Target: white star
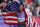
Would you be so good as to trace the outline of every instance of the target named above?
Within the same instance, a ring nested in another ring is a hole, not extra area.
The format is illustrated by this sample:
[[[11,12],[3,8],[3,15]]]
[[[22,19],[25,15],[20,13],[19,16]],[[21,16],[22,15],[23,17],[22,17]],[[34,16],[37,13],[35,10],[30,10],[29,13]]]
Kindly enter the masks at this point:
[[[15,8],[14,7],[14,9],[15,9]]]
[[[13,3],[13,5],[14,5],[14,4]]]
[[[8,4],[8,6],[9,6],[9,5]]]
[[[15,2],[15,4],[16,4],[16,3]]]
[[[12,10],[13,10],[13,9],[12,8]]]

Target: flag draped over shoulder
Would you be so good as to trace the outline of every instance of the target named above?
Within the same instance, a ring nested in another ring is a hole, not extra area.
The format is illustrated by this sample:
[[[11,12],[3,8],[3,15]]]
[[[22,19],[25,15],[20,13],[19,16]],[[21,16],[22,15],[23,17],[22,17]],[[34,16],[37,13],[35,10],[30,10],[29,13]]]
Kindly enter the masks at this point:
[[[3,20],[4,18],[4,23],[5,23],[9,25],[17,25],[18,23],[17,16],[13,14],[9,14],[5,12],[3,12],[3,17],[4,15]],[[10,3],[6,5],[6,9],[9,11],[14,12],[14,11],[18,11],[19,9],[18,10],[19,2],[18,4],[15,0],[15,2]]]
[[[13,14],[9,14],[5,12],[3,14],[4,18],[3,16],[4,22],[5,24],[12,25],[17,25],[18,23],[17,16]]]
[[[17,25],[18,23],[17,16],[13,14],[9,14],[5,12],[6,13],[3,13],[4,18],[3,16],[4,22],[5,24],[12,25]],[[26,11],[24,8],[25,14],[27,18],[25,18],[26,26],[31,27],[39,27],[39,26],[34,18],[35,17],[33,17],[27,12]]]
[[[28,10],[24,9],[26,17],[28,17],[24,20],[26,21],[26,26],[29,27],[39,27],[39,26],[34,18],[35,17],[33,17],[27,12],[26,11]]]

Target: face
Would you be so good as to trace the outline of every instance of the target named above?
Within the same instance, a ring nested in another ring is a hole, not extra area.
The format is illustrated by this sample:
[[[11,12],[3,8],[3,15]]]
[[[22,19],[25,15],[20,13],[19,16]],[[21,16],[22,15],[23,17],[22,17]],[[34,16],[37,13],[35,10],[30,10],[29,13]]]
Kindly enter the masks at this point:
[[[23,11],[23,6],[21,5],[19,5],[19,11]]]
[[[40,3],[37,3],[37,6],[40,6]]]
[[[17,0],[13,0],[11,1],[15,1]]]
[[[30,4],[27,4],[27,8],[30,8]]]

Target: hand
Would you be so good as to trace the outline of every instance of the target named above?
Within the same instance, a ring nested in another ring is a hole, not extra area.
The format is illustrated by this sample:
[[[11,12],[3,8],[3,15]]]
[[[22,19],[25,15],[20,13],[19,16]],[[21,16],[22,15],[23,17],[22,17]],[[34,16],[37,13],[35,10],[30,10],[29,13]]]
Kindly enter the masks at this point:
[[[17,11],[10,12],[12,11],[8,11],[8,13],[15,14],[16,12]]]
[[[0,12],[0,15],[2,15],[2,12]]]

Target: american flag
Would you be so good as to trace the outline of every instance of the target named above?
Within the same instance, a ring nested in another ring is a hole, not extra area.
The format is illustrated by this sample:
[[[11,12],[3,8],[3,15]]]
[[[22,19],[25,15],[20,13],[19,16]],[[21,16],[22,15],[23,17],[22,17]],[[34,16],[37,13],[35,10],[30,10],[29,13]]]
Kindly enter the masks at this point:
[[[8,24],[8,25],[17,25],[18,24],[17,16],[13,14],[9,14],[5,12],[3,13],[3,15],[4,16],[3,19],[4,19],[4,23]],[[37,24],[36,20],[31,15],[29,15],[29,13],[26,12],[26,9],[23,10],[25,11],[25,14],[27,18],[25,20],[26,21],[26,26],[28,26],[28,27],[39,27],[39,25]],[[9,10],[9,11],[17,11],[18,8],[16,6],[18,6],[18,4],[16,5],[15,1],[13,5],[13,2],[7,5],[6,9],[7,8],[7,10]],[[15,4],[15,5],[14,4]],[[16,6],[15,5],[16,5]]]
[[[9,25],[17,25],[18,23],[17,16],[12,14],[9,14],[5,12],[6,13],[3,13],[4,18],[2,19],[4,19],[4,23],[8,24]],[[29,27],[39,27],[39,26],[34,18],[30,15],[26,13],[25,9],[24,8],[25,14],[27,17],[26,19],[25,17],[26,26]]]
[[[34,18],[35,17],[32,17],[27,11],[26,13],[26,9],[24,9],[26,17],[27,17],[25,20],[26,23],[26,27],[39,27],[39,26]]]
[[[13,14],[8,14],[10,13],[3,12],[3,17],[4,15],[3,20],[4,18],[4,23],[10,25],[17,25],[18,23],[17,16]],[[10,3],[6,5],[6,9],[9,11],[13,12],[14,11],[18,11],[18,5],[19,5],[16,1],[11,3]]]
[[[13,14],[9,14],[5,12],[3,12],[3,17],[4,15],[3,20],[4,18],[4,23],[10,25],[17,25],[18,23],[17,16]]]
[[[18,4],[15,0],[15,2],[10,3],[6,5],[6,9],[9,11],[18,11],[19,9],[18,10],[19,2]]]
[[[17,16],[12,14],[9,14],[5,12],[4,14],[3,12],[4,19],[4,23],[5,23],[9,25],[17,25],[18,23]],[[25,14],[27,17],[26,19],[25,17],[26,26],[29,27],[39,27],[39,26],[34,18],[30,15],[29,16],[29,12],[27,15],[27,13],[24,8]]]

